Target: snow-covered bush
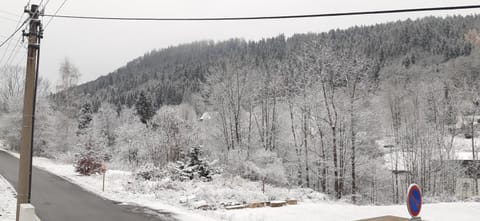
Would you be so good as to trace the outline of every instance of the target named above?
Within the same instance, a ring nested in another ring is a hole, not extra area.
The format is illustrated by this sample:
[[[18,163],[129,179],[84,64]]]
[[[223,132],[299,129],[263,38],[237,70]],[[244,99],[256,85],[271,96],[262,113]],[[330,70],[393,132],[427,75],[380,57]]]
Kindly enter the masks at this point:
[[[173,163],[169,163],[162,168],[154,165],[155,164],[148,163],[140,167],[134,174],[135,180],[140,180],[157,181],[166,178],[177,181],[197,180],[208,181],[212,181],[212,176],[216,170],[212,169],[209,163],[204,159],[200,157],[201,153],[199,147],[192,147],[187,154],[180,153],[181,158],[177,162]]]
[[[181,159],[175,163],[173,178],[177,178],[181,181],[197,179],[200,179],[204,181],[212,181],[212,171],[209,165],[205,159],[201,158],[201,152],[199,146],[194,147],[190,148],[187,154],[181,153]]]
[[[75,171],[83,175],[89,176],[90,175],[95,174],[99,174],[102,172],[103,156],[97,151],[95,151],[90,145],[88,146],[87,146],[85,150],[81,152],[76,155],[76,159],[74,167],[75,167]]]
[[[156,180],[162,177],[162,172],[160,168],[155,166],[152,164],[148,163],[148,164],[143,165],[134,173],[135,179],[136,180]]]
[[[255,181],[264,181],[271,184],[278,185],[284,185],[288,183],[282,161],[274,152],[262,150],[256,151],[251,160],[246,162],[242,164],[241,168],[242,174],[241,172],[242,177]]]

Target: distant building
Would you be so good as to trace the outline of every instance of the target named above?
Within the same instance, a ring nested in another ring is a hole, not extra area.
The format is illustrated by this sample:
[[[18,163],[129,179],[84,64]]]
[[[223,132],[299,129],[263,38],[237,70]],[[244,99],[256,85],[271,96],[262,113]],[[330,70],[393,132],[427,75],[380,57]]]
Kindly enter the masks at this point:
[[[409,157],[411,157],[412,153],[408,151],[403,150],[400,146],[396,144],[395,138],[392,136],[388,136],[384,138],[376,141],[377,146],[383,151],[384,166],[387,170],[391,171],[392,177],[392,187],[394,191],[393,200],[394,203],[398,203],[405,200],[405,197],[403,193],[408,187],[408,176],[411,172],[407,164]]]
[[[455,190],[455,195],[457,199],[466,199],[473,196],[475,192],[475,177],[480,177],[480,160],[478,160],[478,155],[480,152],[480,138],[476,137],[474,141],[476,152],[476,156],[475,160],[472,153],[472,139],[461,136],[457,136],[454,140],[453,145],[453,159],[449,161],[459,166],[460,174],[456,181]],[[478,179],[477,184],[480,190],[480,179]]]
[[[383,148],[387,149],[394,148],[395,146],[395,138],[393,136],[389,136],[384,138],[380,140],[378,140],[376,141],[377,145]]]
[[[463,200],[471,197],[475,195],[475,184],[477,185],[480,191],[480,179],[477,179],[477,182],[475,183],[475,178],[480,176],[480,160],[457,160],[454,162],[461,166],[461,175],[457,178],[455,191],[455,195],[457,199]]]
[[[394,173],[400,174],[409,172],[406,165],[406,159],[408,158],[408,154],[410,154],[410,152],[402,150],[395,142],[395,138],[390,136],[376,141],[376,144],[382,149],[384,158],[385,166],[387,168]]]
[[[475,177],[480,177],[480,161],[478,157],[480,153],[480,137],[475,137],[475,143],[476,156],[475,160],[472,153],[472,138],[465,138],[463,135],[454,137],[452,145],[452,149],[450,153],[445,152],[445,156],[449,155],[446,163],[459,170],[457,178],[456,176],[455,193],[456,198],[462,200],[474,196],[475,192]],[[385,168],[391,171],[394,184],[393,188],[405,189],[409,184],[407,180],[408,175],[412,172],[408,165],[409,159],[413,158],[414,153],[404,149],[397,145],[393,137],[388,136],[384,138],[376,141],[378,148],[382,150]],[[453,137],[446,137],[444,142],[450,143]],[[439,159],[434,159],[434,163],[439,163]],[[480,186],[480,178],[476,184]],[[404,196],[400,194],[400,202]]]
[[[478,134],[477,133],[473,135],[471,133],[471,124],[473,121],[473,125],[476,129],[479,127],[480,123],[480,115],[467,115],[463,116],[457,116],[457,123],[455,124],[455,128],[458,130],[462,131],[465,138],[471,139],[474,136],[478,136]]]

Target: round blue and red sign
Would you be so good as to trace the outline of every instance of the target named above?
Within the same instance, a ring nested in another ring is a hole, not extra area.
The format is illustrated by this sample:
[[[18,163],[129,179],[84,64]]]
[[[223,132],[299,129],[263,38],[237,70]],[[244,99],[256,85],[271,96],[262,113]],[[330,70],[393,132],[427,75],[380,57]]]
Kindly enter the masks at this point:
[[[408,189],[407,196],[407,206],[409,214],[413,217],[417,217],[420,213],[422,206],[422,193],[420,187],[416,184],[411,184]]]

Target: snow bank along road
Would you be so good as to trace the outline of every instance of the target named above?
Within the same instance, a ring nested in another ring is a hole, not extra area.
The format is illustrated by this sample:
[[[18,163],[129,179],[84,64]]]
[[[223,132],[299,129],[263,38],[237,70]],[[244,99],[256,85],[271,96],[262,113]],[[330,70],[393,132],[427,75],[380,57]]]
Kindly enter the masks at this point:
[[[151,221],[155,220],[166,221],[175,221],[175,214],[161,211],[155,211],[146,208],[126,205],[119,205],[119,203],[101,198],[57,176],[34,167],[32,178],[32,202],[36,208],[36,212],[42,220],[55,221],[131,221]],[[5,177],[15,188],[17,184],[18,168],[18,159],[3,151],[0,151],[0,174]]]
[[[15,191],[11,185],[5,180],[1,174],[0,175],[0,221],[10,221],[15,220],[15,210],[16,202],[15,195],[16,195]]]

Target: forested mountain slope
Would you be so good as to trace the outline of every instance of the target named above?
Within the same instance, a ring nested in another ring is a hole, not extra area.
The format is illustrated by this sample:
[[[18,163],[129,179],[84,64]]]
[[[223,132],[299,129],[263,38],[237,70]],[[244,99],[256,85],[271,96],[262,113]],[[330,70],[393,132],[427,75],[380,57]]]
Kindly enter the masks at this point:
[[[474,29],[480,29],[480,15],[466,17],[458,16],[444,18],[428,17],[413,21],[409,20],[371,26],[354,27],[344,30],[332,30],[327,33],[319,33],[297,34],[288,38],[281,36],[254,42],[237,39],[220,42],[206,41],[187,44],[151,51],[109,74],[74,88],[76,94],[80,96],[89,95],[94,104],[99,104],[104,101],[117,104],[132,106],[141,90],[144,91],[153,101],[154,108],[158,108],[165,104],[178,104],[195,92],[199,92],[201,83],[205,81],[207,74],[211,72],[213,67],[222,63],[225,57],[240,57],[246,55],[253,58],[250,62],[260,65],[259,60],[266,59],[276,60],[289,59],[289,55],[304,49],[301,45],[311,42],[321,42],[338,51],[347,48],[354,48],[376,61],[377,73],[383,67],[390,63],[399,62],[406,66],[415,62],[417,57],[426,57],[436,54],[437,60],[431,62],[442,62],[463,55],[467,55],[472,51],[472,46],[464,37],[467,32]],[[371,76],[377,82],[379,77],[378,73]],[[308,50],[304,53],[310,53],[315,56],[314,52]]]

